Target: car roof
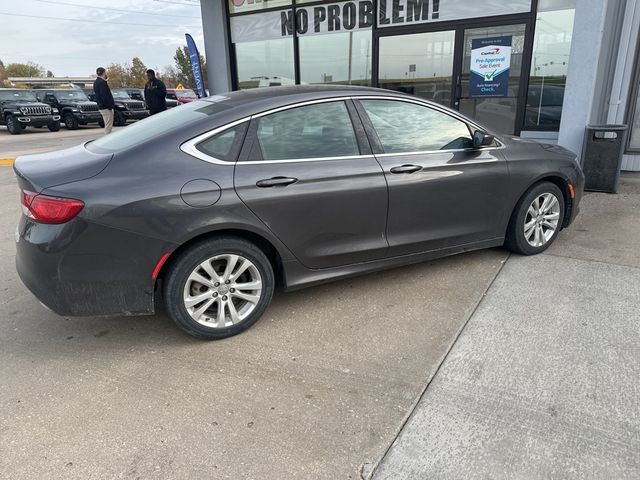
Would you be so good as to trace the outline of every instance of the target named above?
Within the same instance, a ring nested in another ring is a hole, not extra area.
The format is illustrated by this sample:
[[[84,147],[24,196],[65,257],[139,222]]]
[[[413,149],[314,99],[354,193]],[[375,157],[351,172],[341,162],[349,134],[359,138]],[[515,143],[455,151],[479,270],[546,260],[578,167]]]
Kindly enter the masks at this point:
[[[427,101],[421,98],[389,90],[366,87],[342,85],[299,85],[295,86],[266,87],[235,91],[203,98],[200,101],[226,103],[238,115],[250,115],[263,111],[288,105],[327,98],[358,96],[368,96],[395,97],[413,100],[443,108],[441,105]]]

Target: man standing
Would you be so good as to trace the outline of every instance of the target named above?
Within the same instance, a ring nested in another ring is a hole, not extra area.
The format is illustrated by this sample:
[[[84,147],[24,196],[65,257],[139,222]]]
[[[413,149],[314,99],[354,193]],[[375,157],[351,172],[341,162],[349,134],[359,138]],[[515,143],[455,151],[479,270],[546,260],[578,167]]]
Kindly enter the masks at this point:
[[[95,98],[100,112],[103,118],[105,134],[111,133],[113,125],[115,103],[109,86],[107,82],[108,77],[107,72],[102,66],[96,69],[97,78],[94,83],[93,88],[95,94]]]
[[[151,115],[167,110],[166,103],[166,88],[164,83],[160,80],[156,78],[154,70],[150,69],[146,71],[148,81],[145,87],[145,100]]]

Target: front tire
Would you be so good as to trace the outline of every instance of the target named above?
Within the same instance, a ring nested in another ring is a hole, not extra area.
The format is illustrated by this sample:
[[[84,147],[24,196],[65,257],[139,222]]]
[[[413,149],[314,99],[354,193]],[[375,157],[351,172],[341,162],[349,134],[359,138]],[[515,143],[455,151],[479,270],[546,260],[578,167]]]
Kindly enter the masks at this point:
[[[221,237],[198,243],[174,259],[165,278],[163,294],[166,309],[169,315],[180,328],[190,335],[199,338],[213,340],[227,338],[242,332],[250,327],[259,319],[270,304],[274,289],[274,275],[270,262],[262,251],[253,244],[242,239],[231,237]]]
[[[79,127],[79,123],[78,121],[73,114],[69,113],[66,113],[63,118],[64,123],[67,129],[70,130],[77,130]]]
[[[57,121],[53,123],[49,125],[48,124],[48,129],[52,132],[58,132],[60,129],[61,125],[59,121]]]
[[[553,243],[561,228],[564,219],[565,209],[565,204],[562,192],[555,184],[548,182],[541,182],[531,187],[520,200],[513,211],[506,234],[505,245],[509,250],[522,255],[533,255],[543,252]]]
[[[11,115],[6,116],[6,127],[10,134],[15,135],[19,134],[22,132],[22,128],[17,119]]]

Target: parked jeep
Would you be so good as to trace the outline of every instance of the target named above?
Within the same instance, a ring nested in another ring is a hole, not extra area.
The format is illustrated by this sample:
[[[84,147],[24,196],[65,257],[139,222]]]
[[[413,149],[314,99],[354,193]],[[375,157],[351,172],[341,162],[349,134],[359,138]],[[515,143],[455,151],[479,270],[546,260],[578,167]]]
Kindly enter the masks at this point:
[[[128,120],[139,120],[149,116],[149,112],[144,102],[137,100],[131,98],[125,89],[116,88],[111,90],[115,102],[114,117],[114,126],[125,126]],[[95,101],[95,92],[91,89],[85,89],[85,92],[90,100]]]
[[[144,95],[144,88],[126,88],[124,89],[132,99],[141,101],[145,102],[146,106],[146,101]],[[167,97],[166,102],[167,109],[179,106],[181,104],[177,100],[168,98]]]
[[[104,127],[103,119],[98,109],[97,103],[90,101],[84,92],[79,89],[46,89],[42,90],[33,90],[39,100],[49,105],[53,108],[57,108],[67,129],[72,130],[78,129],[80,125],[86,125],[92,123],[96,123]]]
[[[37,98],[29,90],[0,88],[0,125],[6,125],[8,131],[12,134],[19,134],[28,126],[39,128],[46,126],[53,132],[60,130],[60,116],[57,109],[45,104],[38,102]]]

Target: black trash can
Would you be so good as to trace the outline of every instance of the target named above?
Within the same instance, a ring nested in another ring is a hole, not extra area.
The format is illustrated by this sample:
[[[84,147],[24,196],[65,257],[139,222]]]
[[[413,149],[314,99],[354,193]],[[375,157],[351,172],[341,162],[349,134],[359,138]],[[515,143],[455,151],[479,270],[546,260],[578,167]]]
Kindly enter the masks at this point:
[[[626,142],[627,125],[589,125],[586,129],[586,134],[583,148],[582,165],[585,177],[585,190],[612,193],[617,193],[622,158]]]

